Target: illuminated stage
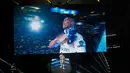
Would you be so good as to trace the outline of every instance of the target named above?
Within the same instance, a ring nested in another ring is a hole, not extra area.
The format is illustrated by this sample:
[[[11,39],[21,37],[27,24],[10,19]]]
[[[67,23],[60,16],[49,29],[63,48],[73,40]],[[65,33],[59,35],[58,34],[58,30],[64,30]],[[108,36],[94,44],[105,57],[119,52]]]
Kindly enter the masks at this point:
[[[65,69],[61,68],[60,67],[60,60],[58,59],[52,59],[51,62],[51,69],[52,73],[70,73],[71,71],[71,67],[69,58],[65,58],[65,67],[64,65]]]

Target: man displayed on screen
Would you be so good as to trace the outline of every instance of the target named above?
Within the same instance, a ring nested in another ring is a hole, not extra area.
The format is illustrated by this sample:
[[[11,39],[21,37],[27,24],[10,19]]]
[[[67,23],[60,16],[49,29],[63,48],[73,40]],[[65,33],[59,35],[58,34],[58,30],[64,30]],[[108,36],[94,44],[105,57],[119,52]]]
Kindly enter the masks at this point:
[[[76,32],[76,27],[75,29],[76,24],[75,26],[75,20],[72,18],[66,17],[63,22],[63,25],[64,33],[63,33],[59,35],[53,40],[51,41],[48,47],[50,48],[54,48],[60,46],[60,54],[61,52],[64,53],[82,53],[86,52],[86,44],[83,38],[83,36]]]

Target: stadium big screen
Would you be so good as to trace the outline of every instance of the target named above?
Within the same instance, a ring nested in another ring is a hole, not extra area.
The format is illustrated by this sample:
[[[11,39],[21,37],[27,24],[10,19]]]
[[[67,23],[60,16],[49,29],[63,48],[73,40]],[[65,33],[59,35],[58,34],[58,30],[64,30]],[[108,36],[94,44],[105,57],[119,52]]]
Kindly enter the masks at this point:
[[[106,33],[104,16],[105,14],[104,9],[100,6],[92,6],[78,5],[78,7],[75,7],[75,5],[63,6],[46,6],[42,5],[44,6],[16,6],[14,9],[14,51],[15,55],[20,54],[57,54],[61,52],[64,53],[78,53],[97,52],[105,52],[107,51],[106,46]]]

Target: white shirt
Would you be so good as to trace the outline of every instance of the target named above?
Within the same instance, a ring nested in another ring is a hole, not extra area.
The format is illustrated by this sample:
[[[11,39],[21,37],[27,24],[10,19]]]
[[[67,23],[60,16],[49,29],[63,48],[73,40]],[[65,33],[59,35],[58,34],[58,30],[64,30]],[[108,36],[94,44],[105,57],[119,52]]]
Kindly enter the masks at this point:
[[[76,40],[74,40],[74,42],[70,44],[67,43],[67,42],[63,44],[60,44],[60,54],[61,52],[64,53],[81,53],[86,52],[86,45],[84,40],[83,39],[82,35],[81,35],[78,33],[76,33],[75,36],[76,36]],[[62,40],[59,41],[61,41],[67,37],[67,33],[64,31],[66,35],[63,36]]]

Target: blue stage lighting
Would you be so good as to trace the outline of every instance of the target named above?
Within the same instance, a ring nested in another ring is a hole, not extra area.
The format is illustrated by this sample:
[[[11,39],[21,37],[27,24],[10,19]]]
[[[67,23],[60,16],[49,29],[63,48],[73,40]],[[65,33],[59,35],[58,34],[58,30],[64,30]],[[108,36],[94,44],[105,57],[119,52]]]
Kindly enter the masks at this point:
[[[57,7],[51,8],[51,11],[54,12],[58,12],[59,14],[60,9]]]
[[[54,12],[62,14],[68,14],[77,15],[78,13],[78,11],[76,10],[69,10],[56,7],[52,8],[51,7],[51,12]]]
[[[67,10],[68,12],[68,14],[72,14],[71,10]]]
[[[69,11],[67,10],[63,12],[65,13],[63,14],[69,14]]]
[[[106,30],[105,30],[102,35],[102,37],[98,46],[97,52],[106,52],[107,45],[106,44]]]
[[[63,9],[60,9],[60,13],[63,14],[65,14],[63,13],[67,10]]]
[[[78,11],[76,10],[68,10],[69,15],[70,14],[72,14],[75,15],[73,14],[77,15],[78,13]]]
[[[79,12],[75,10],[71,10],[71,14],[76,14],[77,16],[78,13]]]

